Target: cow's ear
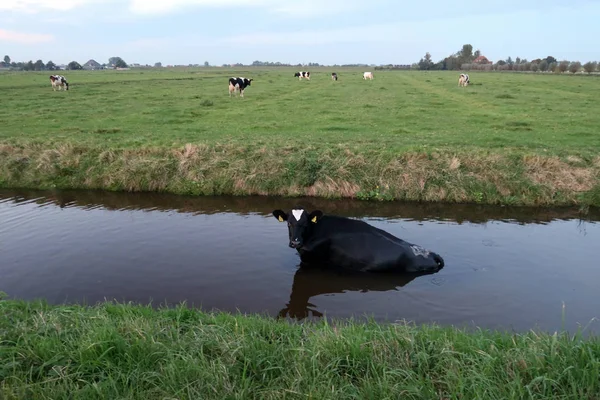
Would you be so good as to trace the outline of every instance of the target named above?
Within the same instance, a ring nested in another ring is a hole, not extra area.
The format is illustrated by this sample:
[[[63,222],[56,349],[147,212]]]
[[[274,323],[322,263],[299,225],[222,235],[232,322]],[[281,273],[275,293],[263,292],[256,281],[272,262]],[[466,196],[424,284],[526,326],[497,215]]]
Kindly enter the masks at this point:
[[[274,216],[274,217],[278,219],[278,221],[283,222],[287,220],[287,215],[284,211],[277,209],[272,212]]]
[[[319,210],[313,210],[309,215],[309,220],[313,223],[317,223],[319,219],[320,220],[323,215],[323,212]]]

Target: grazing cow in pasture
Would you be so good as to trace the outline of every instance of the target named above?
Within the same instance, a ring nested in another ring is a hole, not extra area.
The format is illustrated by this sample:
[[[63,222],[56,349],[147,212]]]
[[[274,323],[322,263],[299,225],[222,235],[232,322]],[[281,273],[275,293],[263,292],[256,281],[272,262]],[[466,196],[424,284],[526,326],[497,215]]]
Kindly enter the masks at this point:
[[[334,71],[331,75],[332,80],[337,81],[338,79],[338,77],[336,73]]]
[[[50,78],[51,83],[53,90],[53,91],[60,90],[63,88],[66,90],[69,90],[69,85],[65,77],[61,75],[51,75]]]
[[[364,80],[368,79],[372,80],[374,77],[373,78],[373,73],[371,72],[364,72],[363,77]]]
[[[301,207],[297,207],[287,213],[279,209],[273,210],[272,215],[281,222],[287,221],[289,238],[289,247],[296,249],[300,256],[302,263],[307,264],[365,272],[436,272],[444,267],[444,261],[441,256],[422,247],[405,241],[390,234],[363,221],[332,215],[324,215],[322,211],[316,210],[309,213]]]
[[[229,79],[229,94],[231,98],[232,92],[234,95],[236,90],[240,92],[240,97],[244,97],[244,91],[246,87],[250,86],[253,79],[249,79],[242,77],[233,77]]]
[[[300,81],[301,80],[304,78],[308,80],[310,80],[310,72],[299,71],[301,72],[296,72],[294,75],[294,77],[298,77]]]
[[[469,79],[469,75],[464,73],[461,73],[459,77],[458,85],[461,86],[466,86],[470,83]]]

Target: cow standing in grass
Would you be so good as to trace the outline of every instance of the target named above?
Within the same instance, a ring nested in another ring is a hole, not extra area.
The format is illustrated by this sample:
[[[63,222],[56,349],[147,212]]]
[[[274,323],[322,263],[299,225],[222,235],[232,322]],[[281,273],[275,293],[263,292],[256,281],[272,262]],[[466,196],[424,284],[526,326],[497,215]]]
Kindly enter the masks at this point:
[[[294,77],[298,77],[300,81],[301,80],[304,78],[308,80],[310,80],[310,72],[300,71],[301,72],[296,72],[294,75]]]
[[[461,75],[460,73],[458,84],[460,86],[464,86],[466,87],[469,83],[469,75],[467,74],[462,73]]]
[[[368,79],[372,80],[374,77],[373,78],[373,73],[371,72],[364,72],[363,77],[364,80]]]
[[[332,80],[337,81],[338,79],[338,77],[336,73],[334,71],[331,75]]]
[[[244,91],[247,86],[250,86],[253,79],[249,79],[242,77],[233,77],[229,79],[229,94],[231,98],[233,92],[234,95],[236,90],[240,92],[240,97],[244,97]]]
[[[61,75],[51,75],[50,78],[51,83],[53,90],[53,91],[65,89],[65,90],[69,90],[69,85],[65,77]]]

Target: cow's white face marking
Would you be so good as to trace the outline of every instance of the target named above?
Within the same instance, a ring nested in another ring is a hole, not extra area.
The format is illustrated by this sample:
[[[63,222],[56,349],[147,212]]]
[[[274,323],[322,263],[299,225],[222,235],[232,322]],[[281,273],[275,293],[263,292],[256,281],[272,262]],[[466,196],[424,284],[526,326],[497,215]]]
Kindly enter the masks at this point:
[[[430,252],[426,249],[420,246],[416,245],[411,245],[411,250],[412,250],[414,255],[417,256],[421,256],[426,257],[428,256]]]
[[[302,215],[304,212],[304,210],[300,209],[295,209],[291,211],[295,219],[298,221],[301,219]]]

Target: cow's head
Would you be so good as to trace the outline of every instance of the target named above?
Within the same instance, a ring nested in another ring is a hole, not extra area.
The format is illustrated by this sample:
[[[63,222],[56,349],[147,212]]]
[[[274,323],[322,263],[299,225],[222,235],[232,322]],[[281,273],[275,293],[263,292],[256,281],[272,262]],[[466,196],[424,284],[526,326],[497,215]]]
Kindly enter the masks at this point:
[[[298,72],[297,71],[294,75],[294,77],[299,77],[302,75]]]
[[[314,225],[317,224],[323,215],[322,211],[316,210],[309,213],[301,207],[296,207],[288,213],[278,209],[273,211],[273,215],[281,222],[287,221],[289,236],[289,247],[297,249],[303,247],[305,241],[309,236]]]
[[[246,79],[246,82],[247,86],[250,86],[252,81],[254,80],[252,79]]]

